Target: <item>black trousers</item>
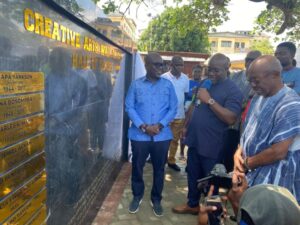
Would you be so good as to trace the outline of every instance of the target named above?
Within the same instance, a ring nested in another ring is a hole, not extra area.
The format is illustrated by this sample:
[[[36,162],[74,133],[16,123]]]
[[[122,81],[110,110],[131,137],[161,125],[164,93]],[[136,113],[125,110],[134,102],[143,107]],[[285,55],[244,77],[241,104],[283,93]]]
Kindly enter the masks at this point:
[[[131,141],[132,147],[132,175],[131,180],[132,190],[134,197],[141,199],[143,196],[145,187],[143,179],[143,170],[148,156],[150,153],[153,169],[153,182],[151,194],[151,198],[152,202],[160,202],[162,198],[162,193],[164,182],[164,178],[165,166],[167,159],[168,151],[170,143],[170,139],[166,141],[161,141],[157,142],[151,141]]]
[[[191,207],[195,207],[199,206],[199,202],[201,194],[200,190],[197,188],[198,182],[197,184],[197,180],[205,177],[210,173],[214,166],[218,163],[218,159],[213,159],[202,156],[198,154],[198,150],[195,148],[190,147],[188,150],[187,166],[188,182],[188,202],[187,204]]]
[[[231,172],[233,170],[234,164],[233,157],[236,150],[238,146],[240,139],[240,131],[238,130],[232,129],[228,129],[225,134],[224,143],[224,147],[223,152],[224,154],[222,158],[222,163],[225,165],[227,172]]]

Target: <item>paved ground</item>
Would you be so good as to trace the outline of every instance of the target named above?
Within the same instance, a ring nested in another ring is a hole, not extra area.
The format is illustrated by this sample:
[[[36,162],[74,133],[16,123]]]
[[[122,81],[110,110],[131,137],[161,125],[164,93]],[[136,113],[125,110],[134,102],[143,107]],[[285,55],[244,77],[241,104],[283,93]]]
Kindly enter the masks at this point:
[[[144,198],[139,211],[135,214],[128,213],[128,206],[132,199],[130,179],[131,167],[130,163],[125,164],[110,193],[107,197],[97,215],[92,225],[184,225],[197,225],[197,216],[189,215],[178,215],[171,212],[172,207],[186,202],[187,188],[187,175],[184,170],[186,163],[185,161],[179,161],[178,165],[182,168],[181,172],[176,172],[166,167],[165,185],[164,187],[162,205],[164,209],[164,217],[156,217],[153,213],[150,203],[150,193],[152,182],[152,165],[147,163],[144,170],[144,179],[146,188]],[[234,223],[225,223],[229,225]]]
[[[129,181],[123,193],[123,195],[111,224],[112,225],[179,225],[186,224],[197,225],[197,216],[189,215],[179,215],[172,213],[171,208],[177,204],[181,204],[186,202],[187,187],[187,179],[186,174],[184,171],[185,161],[180,161],[179,164],[182,168],[181,172],[176,172],[166,167],[165,185],[164,187],[162,205],[164,209],[164,216],[159,218],[154,215],[152,209],[150,205],[150,194],[152,182],[152,165],[147,163],[147,164],[144,170],[144,176],[145,184],[146,188],[144,198],[140,208],[139,212],[135,214],[128,214],[128,206],[132,198],[131,190]]]

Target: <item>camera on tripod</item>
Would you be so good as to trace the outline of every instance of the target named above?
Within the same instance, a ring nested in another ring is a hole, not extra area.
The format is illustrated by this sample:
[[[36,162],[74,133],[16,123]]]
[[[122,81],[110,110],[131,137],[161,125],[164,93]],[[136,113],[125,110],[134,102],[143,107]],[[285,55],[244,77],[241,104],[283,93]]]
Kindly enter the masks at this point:
[[[198,189],[203,190],[207,189],[208,188],[212,185],[216,186],[214,187],[229,189],[232,187],[232,175],[227,173],[225,166],[222,164],[216,164],[208,175],[208,176],[201,179],[197,180],[198,186],[197,184]]]

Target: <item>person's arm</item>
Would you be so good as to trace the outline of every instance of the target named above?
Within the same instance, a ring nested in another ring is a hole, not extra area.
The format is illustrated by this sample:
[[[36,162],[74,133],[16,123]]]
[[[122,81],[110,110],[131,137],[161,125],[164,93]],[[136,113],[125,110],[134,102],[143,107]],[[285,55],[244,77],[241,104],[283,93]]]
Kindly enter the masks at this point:
[[[293,137],[277,143],[255,155],[250,157],[246,157],[244,160],[244,164],[248,164],[246,166],[250,169],[255,169],[261,166],[271,164],[280,160],[286,159],[285,158],[288,152],[289,147],[292,143],[294,139],[294,137]]]
[[[227,195],[227,197],[230,202],[232,206],[234,212],[236,216],[238,211],[240,200],[243,194],[247,189],[248,188],[248,184],[246,178],[244,177],[240,177],[235,173],[233,173],[232,178],[232,187],[229,191]]]
[[[210,106],[211,109],[215,114],[218,118],[227,124],[230,125],[234,124],[237,118],[237,115],[233,112],[226,108],[222,106],[217,102],[215,100],[215,103],[211,105]],[[211,98],[211,97],[209,93],[206,89],[202,88],[199,88],[198,93],[198,97],[203,103],[208,104],[208,103]]]
[[[192,102],[189,107],[185,115],[185,119],[184,121],[183,128],[180,134],[180,138],[185,138],[186,136],[187,128],[190,122],[195,106],[195,103]]]
[[[171,82],[170,81],[169,88],[169,108],[168,112],[165,115],[159,122],[163,127],[165,127],[175,118],[177,111],[177,102],[178,102],[174,87],[173,86]]]
[[[130,119],[134,124],[137,128],[141,128],[142,125],[144,125],[144,123],[138,114],[135,109],[135,94],[136,82],[132,83],[128,91],[125,102],[125,106],[126,112],[127,112]]]
[[[243,165],[244,165],[244,161],[243,156],[242,147],[239,145],[237,150],[236,151],[234,155],[234,172],[239,173],[243,173],[245,172],[244,168],[245,169]]]

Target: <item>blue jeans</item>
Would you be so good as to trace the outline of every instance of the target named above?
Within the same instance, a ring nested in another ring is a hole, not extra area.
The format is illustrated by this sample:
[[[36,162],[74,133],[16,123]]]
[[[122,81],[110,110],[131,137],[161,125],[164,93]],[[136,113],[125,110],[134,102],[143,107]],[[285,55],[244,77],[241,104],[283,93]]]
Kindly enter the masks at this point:
[[[206,177],[213,168],[216,163],[218,163],[218,159],[213,159],[209,158],[199,155],[197,149],[195,148],[189,148],[188,151],[187,163],[188,185],[188,206],[193,207],[197,207],[199,204],[200,197],[201,193],[197,187],[197,180]]]
[[[132,147],[132,172],[131,181],[133,196],[140,199],[143,197],[145,188],[143,178],[143,169],[145,165],[147,157],[150,153],[153,170],[153,182],[151,194],[151,198],[152,202],[160,202],[162,198],[162,193],[164,182],[164,176],[165,166],[167,159],[168,151],[170,143],[170,139],[166,141],[161,141],[157,142],[149,141],[131,141]]]

